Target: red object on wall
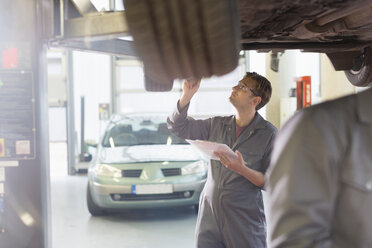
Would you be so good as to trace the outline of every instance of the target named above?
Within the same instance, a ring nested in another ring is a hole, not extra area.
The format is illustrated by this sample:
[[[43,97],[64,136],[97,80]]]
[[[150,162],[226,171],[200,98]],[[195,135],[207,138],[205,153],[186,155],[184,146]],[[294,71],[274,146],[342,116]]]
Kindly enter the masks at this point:
[[[311,104],[311,77],[309,76],[304,76],[302,77],[296,78],[296,88],[297,106],[297,110],[301,109],[305,107],[309,107]]]
[[[18,49],[14,47],[11,47],[7,49],[2,51],[2,68],[7,69],[16,68],[18,65]]]

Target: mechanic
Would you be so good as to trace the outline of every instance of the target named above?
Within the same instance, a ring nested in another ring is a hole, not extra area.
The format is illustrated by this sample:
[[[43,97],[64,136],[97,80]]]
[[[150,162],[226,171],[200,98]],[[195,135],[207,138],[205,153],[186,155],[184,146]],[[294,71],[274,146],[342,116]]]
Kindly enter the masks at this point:
[[[281,130],[275,142],[271,164],[267,174],[268,178],[269,207],[270,219],[269,238],[272,247],[372,247],[372,111],[372,88],[366,91],[317,105],[297,113]]]
[[[189,80],[183,83],[183,94],[177,104],[177,108],[173,114],[168,117],[168,129],[180,138],[205,140],[227,144],[238,155],[234,158],[222,153],[214,153],[220,160],[211,160],[206,183],[200,198],[199,211],[196,228],[196,247],[203,248],[220,248],[224,247],[235,248],[257,248],[266,247],[266,223],[261,190],[265,180],[264,174],[269,164],[273,141],[276,129],[273,125],[263,119],[257,111],[265,105],[270,99],[272,90],[270,82],[262,76],[256,73],[247,73],[232,90],[229,100],[235,108],[237,112],[235,116],[215,117],[203,120],[197,120],[187,116],[188,107],[192,98],[200,86],[200,80]]]

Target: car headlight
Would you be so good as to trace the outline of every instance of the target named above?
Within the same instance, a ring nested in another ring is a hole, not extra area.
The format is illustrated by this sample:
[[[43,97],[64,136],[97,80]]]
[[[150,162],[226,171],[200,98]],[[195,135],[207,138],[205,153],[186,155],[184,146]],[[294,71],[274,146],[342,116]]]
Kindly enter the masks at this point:
[[[115,178],[122,177],[122,173],[121,170],[115,167],[105,164],[97,164],[93,169],[93,173],[96,175],[100,176],[115,177]]]
[[[206,172],[207,170],[207,165],[205,161],[201,160],[187,165],[183,167],[182,167],[181,171],[182,175],[194,174]]]

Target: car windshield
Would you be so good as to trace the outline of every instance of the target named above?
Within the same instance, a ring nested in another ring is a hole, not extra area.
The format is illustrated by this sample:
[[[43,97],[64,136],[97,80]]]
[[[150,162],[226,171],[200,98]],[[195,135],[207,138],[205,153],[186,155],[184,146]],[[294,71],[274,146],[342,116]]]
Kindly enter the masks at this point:
[[[129,124],[128,121],[117,123],[107,130],[102,143],[103,147],[133,146],[140,145],[153,145],[166,144],[170,145],[179,144],[188,144],[185,140],[177,137],[170,133],[167,127],[167,123],[157,123],[150,120],[131,120]]]

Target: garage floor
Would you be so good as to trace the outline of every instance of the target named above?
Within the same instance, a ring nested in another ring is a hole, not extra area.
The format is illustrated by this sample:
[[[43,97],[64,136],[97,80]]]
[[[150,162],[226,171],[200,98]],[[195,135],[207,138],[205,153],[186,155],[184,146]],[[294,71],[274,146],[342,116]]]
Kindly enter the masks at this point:
[[[87,179],[86,175],[67,176],[67,166],[66,143],[50,143],[50,151],[52,219],[52,238],[53,248],[103,248],[119,247],[122,248],[169,248],[167,247],[188,248],[194,246],[194,229],[196,222],[196,215],[192,207],[162,209],[154,210],[147,210],[125,211],[102,217],[92,217],[89,213],[86,206],[86,191]]]

